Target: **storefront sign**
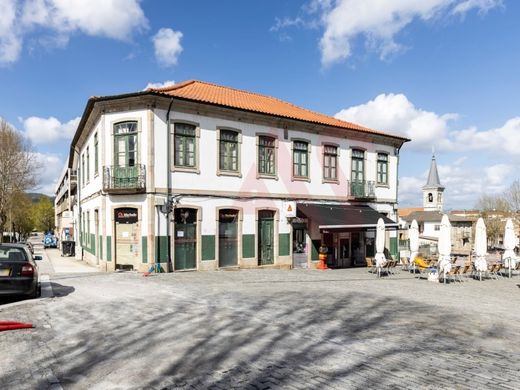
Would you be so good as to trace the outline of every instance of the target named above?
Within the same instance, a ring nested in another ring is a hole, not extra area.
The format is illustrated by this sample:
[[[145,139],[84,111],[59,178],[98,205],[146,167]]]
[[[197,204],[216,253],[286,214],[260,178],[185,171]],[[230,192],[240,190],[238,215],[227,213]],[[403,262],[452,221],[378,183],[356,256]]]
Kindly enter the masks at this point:
[[[288,201],[290,202],[284,202],[284,210],[286,218],[295,218],[296,216],[296,202],[292,201]]]
[[[116,209],[115,212],[115,221],[118,223],[130,224],[139,222],[138,221],[138,217],[137,210],[132,208],[127,208],[123,209]]]

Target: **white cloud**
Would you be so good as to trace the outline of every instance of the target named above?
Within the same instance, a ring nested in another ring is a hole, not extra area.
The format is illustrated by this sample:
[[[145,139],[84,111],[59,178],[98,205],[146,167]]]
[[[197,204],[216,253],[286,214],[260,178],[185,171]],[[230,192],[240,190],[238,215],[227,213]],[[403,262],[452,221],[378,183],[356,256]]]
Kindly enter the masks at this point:
[[[341,110],[334,116],[340,119],[361,124],[368,127],[412,139],[411,143],[407,144],[406,149],[428,151],[434,146],[436,150],[445,152],[468,151],[484,151],[488,153],[497,153],[518,159],[520,147],[520,117],[515,117],[508,120],[501,127],[485,130],[472,127],[460,130],[452,128],[460,116],[456,113],[438,113],[416,107],[404,94],[381,94],[369,102]]]
[[[404,136],[412,139],[413,141],[410,147],[417,149],[429,149],[443,140],[447,136],[449,128],[449,122],[457,118],[457,114],[444,114],[440,115],[433,112],[417,108],[408,99],[404,94],[391,94],[380,94],[374,99],[366,103],[339,111],[335,116],[340,119],[361,124],[376,129]]]
[[[516,117],[509,120],[501,127],[484,131],[479,131],[474,127],[467,129],[452,132],[451,136],[455,145],[459,145],[472,150],[484,150],[510,154],[512,156],[517,156],[520,149],[520,117]]]
[[[366,48],[379,54],[380,58],[384,59],[402,50],[403,46],[395,40],[396,35],[414,21],[431,21],[454,15],[459,15],[463,18],[470,10],[477,10],[482,13],[502,5],[503,0],[395,0],[387,1],[379,0],[375,1],[359,0],[312,0],[302,9],[309,15],[317,16],[324,29],[320,42],[321,58],[322,64],[326,66],[345,60],[352,55],[354,42],[360,38],[364,41]],[[275,26],[276,30],[287,27],[312,26],[316,24],[304,20],[300,17],[293,18],[277,19]]]
[[[173,30],[169,28],[161,28],[152,39],[154,44],[155,54],[157,61],[164,66],[172,66],[177,64],[178,58],[183,49],[180,41],[183,36],[182,32]]]
[[[498,6],[501,6],[503,2],[502,0],[465,0],[456,5],[453,9],[452,14],[459,14],[463,15],[469,11],[473,9],[477,9],[480,13],[484,13]]]
[[[146,90],[152,88],[154,89],[163,88],[175,85],[175,81],[173,80],[169,80],[162,82],[158,82],[154,83],[152,82],[148,83],[144,89],[142,90]]]
[[[13,63],[18,57],[21,50],[21,42],[18,37],[15,29],[16,11],[16,0],[2,0],[0,3],[0,64],[5,63]]]
[[[33,190],[38,191],[50,196],[54,196],[54,192],[65,162],[58,154],[34,152],[33,156],[38,172],[43,174],[38,174],[37,177],[39,181]]]
[[[446,187],[444,195],[445,209],[470,209],[474,207],[482,194],[501,194],[508,188],[512,180],[516,178],[513,174],[515,171],[515,166],[511,164],[496,164],[488,167],[482,168],[475,166],[473,161],[466,157],[462,157],[449,164],[438,164],[439,173],[441,184]],[[429,160],[424,162],[425,169],[418,177],[408,176],[404,176],[399,179],[399,197],[400,207],[415,206],[422,207],[422,186],[426,183],[429,170]],[[437,162],[443,158],[438,157]]]
[[[75,32],[80,32],[92,36],[106,37],[119,40],[129,40],[133,33],[142,31],[148,27],[148,22],[140,5],[140,0],[22,0],[18,1],[10,0],[1,0],[0,5],[0,63],[11,63],[16,61],[19,57],[25,36],[37,28],[42,30],[42,43],[49,42],[65,45],[68,41],[69,36]]]
[[[471,153],[448,164],[440,164],[442,157],[437,159],[441,183],[446,187],[445,197],[448,208],[472,208],[481,194],[498,194],[504,191],[517,176],[518,169],[520,144],[520,117],[509,119],[501,127],[484,130],[475,127],[459,130],[453,129],[459,114],[441,114],[416,107],[404,94],[381,94],[369,102],[341,110],[335,117],[387,132],[402,135],[413,140],[406,144],[404,150],[429,151],[434,147],[436,151],[449,154],[451,156]],[[425,153],[425,170],[419,176],[400,176],[399,181],[399,199],[402,206],[421,206],[422,193],[421,188],[426,182],[429,166],[429,153]],[[493,165],[483,166],[483,153],[493,159]]]
[[[26,137],[30,139],[33,144],[48,144],[62,140],[71,140],[75,132],[80,121],[80,117],[77,117],[65,123],[62,123],[54,117],[43,118],[33,116],[22,120]]]
[[[513,165],[507,164],[497,164],[484,168],[484,170],[487,183],[493,186],[497,186],[501,187],[505,185],[503,184],[509,182],[514,169]]]

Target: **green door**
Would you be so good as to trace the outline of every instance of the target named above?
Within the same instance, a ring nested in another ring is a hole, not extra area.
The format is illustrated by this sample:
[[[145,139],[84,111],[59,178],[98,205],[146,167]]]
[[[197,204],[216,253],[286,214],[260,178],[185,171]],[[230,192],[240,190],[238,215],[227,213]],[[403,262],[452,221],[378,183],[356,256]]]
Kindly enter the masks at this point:
[[[259,212],[258,221],[258,251],[259,257],[258,261],[259,265],[265,265],[274,264],[274,212],[269,210],[263,210]]]
[[[352,150],[352,156],[351,189],[351,195],[361,197],[364,195],[364,152],[359,150]]]
[[[226,267],[238,265],[238,210],[225,209],[219,211],[219,267]]]
[[[174,262],[174,270],[196,269],[197,244],[197,209],[181,208],[175,208],[175,215]]]

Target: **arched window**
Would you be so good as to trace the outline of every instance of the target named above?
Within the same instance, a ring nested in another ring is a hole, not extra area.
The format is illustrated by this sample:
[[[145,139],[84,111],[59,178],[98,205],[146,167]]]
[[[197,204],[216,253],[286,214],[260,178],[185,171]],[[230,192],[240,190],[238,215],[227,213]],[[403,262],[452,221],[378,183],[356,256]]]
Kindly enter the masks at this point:
[[[137,121],[127,121],[125,122],[121,122],[114,125],[114,148],[115,158],[114,165],[121,167],[132,167],[137,164],[138,152],[137,129],[138,131]]]

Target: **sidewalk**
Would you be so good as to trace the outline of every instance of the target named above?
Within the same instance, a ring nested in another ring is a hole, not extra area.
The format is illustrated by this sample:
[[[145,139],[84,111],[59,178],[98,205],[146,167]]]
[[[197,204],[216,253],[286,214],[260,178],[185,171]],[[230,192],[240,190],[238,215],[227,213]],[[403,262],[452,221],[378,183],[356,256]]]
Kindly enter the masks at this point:
[[[101,272],[98,268],[90,265],[80,260],[77,260],[73,257],[62,257],[61,252],[57,249],[47,249],[42,252],[44,259],[47,259],[49,263],[50,269],[44,265],[42,270],[44,274],[48,270],[50,275],[56,274],[67,273],[86,273]]]

